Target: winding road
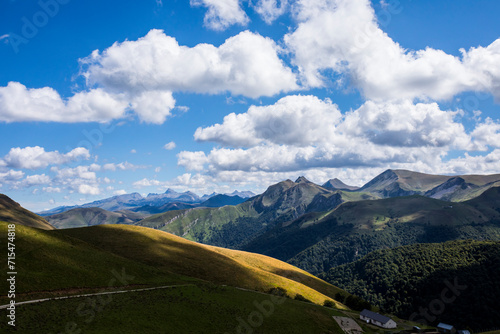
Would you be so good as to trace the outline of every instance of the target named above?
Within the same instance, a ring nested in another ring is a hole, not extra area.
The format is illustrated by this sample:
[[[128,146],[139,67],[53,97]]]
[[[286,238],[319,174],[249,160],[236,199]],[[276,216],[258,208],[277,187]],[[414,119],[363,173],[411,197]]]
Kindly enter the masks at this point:
[[[66,299],[72,298],[89,297],[94,296],[114,294],[131,292],[146,291],[160,289],[172,288],[179,287],[189,286],[193,286],[195,284],[185,284],[181,285],[173,285],[156,287],[136,289],[127,290],[123,290],[103,292],[93,293],[89,294],[73,295],[59,297],[47,298],[33,300],[18,302],[15,303],[16,306],[26,304],[38,303],[48,301]],[[0,310],[8,308],[10,304],[0,305]]]

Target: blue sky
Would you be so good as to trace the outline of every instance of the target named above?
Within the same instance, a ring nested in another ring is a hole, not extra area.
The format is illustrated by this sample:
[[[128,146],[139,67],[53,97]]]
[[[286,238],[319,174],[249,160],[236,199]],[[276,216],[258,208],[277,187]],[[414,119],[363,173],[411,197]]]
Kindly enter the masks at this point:
[[[32,1],[13,0],[0,3],[0,190],[35,212],[56,206],[82,203],[117,194],[191,190],[199,194],[240,190],[262,191],[272,183],[304,175],[318,184],[336,176],[347,183],[360,185],[387,168],[404,168],[423,172],[451,174],[500,173],[500,23],[498,19],[500,3],[493,1],[444,0],[440,1],[297,0],[85,1],[52,0]]]

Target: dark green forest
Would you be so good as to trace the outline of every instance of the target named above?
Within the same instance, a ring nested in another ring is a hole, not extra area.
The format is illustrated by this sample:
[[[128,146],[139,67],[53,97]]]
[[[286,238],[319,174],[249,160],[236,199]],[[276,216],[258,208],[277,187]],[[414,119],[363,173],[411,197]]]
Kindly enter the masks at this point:
[[[288,259],[284,256],[289,249],[285,246],[292,245],[291,238],[282,238],[287,241],[282,248],[276,248],[263,254],[281,259],[285,259],[290,263],[316,275],[326,272],[331,268],[360,259],[367,254],[376,250],[390,248],[418,243],[433,243],[449,241],[470,239],[477,240],[493,240],[500,241],[500,222],[491,222],[484,224],[473,224],[459,226],[439,225],[430,225],[423,223],[389,223],[382,231],[366,231],[349,229],[344,224],[335,228],[323,226],[323,232],[330,230],[329,234],[318,241],[318,233],[309,234],[304,231],[297,230],[297,237],[302,235],[304,239],[293,245],[298,246],[304,243],[308,240],[317,242],[310,247]],[[322,228],[318,226],[313,229],[318,230]]]
[[[475,331],[482,331],[500,326],[500,242],[461,240],[442,243],[417,244],[372,252],[360,260],[333,268],[321,276],[325,280],[365,299],[385,312],[395,314],[400,317],[432,325],[442,322],[448,323],[460,328],[469,328]],[[479,326],[477,319],[482,319]]]

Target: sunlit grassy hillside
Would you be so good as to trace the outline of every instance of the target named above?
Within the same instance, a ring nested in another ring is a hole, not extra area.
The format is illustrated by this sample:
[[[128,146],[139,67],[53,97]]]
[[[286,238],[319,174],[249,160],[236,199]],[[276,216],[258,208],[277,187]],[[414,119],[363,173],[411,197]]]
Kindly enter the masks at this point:
[[[106,225],[85,228],[54,231],[53,234],[67,236],[81,240],[105,251],[133,261],[140,262],[158,269],[219,284],[234,286],[265,292],[274,287],[280,287],[286,289],[291,297],[300,294],[313,302],[321,304],[326,300],[333,300],[334,295],[341,290],[321,280],[306,272],[284,262],[261,255],[204,245],[164,232],[137,226],[119,225]],[[342,308],[342,305],[334,301],[337,307]]]

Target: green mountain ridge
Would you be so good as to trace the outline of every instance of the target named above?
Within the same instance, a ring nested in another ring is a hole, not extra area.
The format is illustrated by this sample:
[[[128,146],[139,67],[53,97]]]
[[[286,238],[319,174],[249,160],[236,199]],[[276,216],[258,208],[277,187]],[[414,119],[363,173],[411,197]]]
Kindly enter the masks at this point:
[[[128,211],[140,213],[145,220],[138,224],[160,229],[186,237],[191,240],[227,247],[238,248],[277,224],[292,221],[307,213],[333,210],[344,202],[415,195],[455,202],[465,201],[479,196],[485,191],[500,184],[500,174],[488,175],[471,175],[453,176],[424,174],[405,170],[387,170],[360,188],[348,186],[338,179],[332,179],[320,186],[309,181],[303,177],[299,177],[296,181],[286,180],[270,186],[264,193],[247,200],[251,205],[244,204],[245,199],[224,195],[218,195],[202,203],[191,203],[171,202],[157,206],[150,204],[129,208],[126,212],[115,211],[126,216],[121,219],[114,213],[101,212],[100,219],[83,219],[81,215],[88,216],[95,215],[92,208],[88,208],[89,213],[81,214],[77,211],[71,211],[77,214],[72,218],[68,216],[59,222],[62,216],[56,216],[58,228],[62,228],[114,223],[122,223],[133,224],[137,222],[136,216],[131,216]],[[115,205],[120,200],[130,204],[140,194],[129,194],[94,202]],[[234,205],[238,208],[225,208],[220,213],[218,207]],[[172,223],[172,217],[182,217],[180,222]],[[150,198],[170,196],[169,194],[156,194]],[[204,207],[214,207],[213,211],[204,209]],[[165,212],[169,211],[181,211],[171,214]],[[151,214],[156,216],[147,219]],[[191,212],[196,207],[197,211]],[[49,220],[54,218],[50,215]]]
[[[492,188],[472,202],[455,203],[442,201],[416,195],[407,197],[401,197],[370,201],[349,202],[328,213],[317,213],[308,217],[304,217],[291,224],[288,228],[276,229],[261,237],[273,238],[263,241],[256,239],[244,249],[269,255],[293,264],[315,274],[319,274],[333,267],[356,260],[372,251],[388,247],[391,248],[415,243],[440,242],[459,239],[500,240],[500,214],[495,208],[499,206],[499,201],[489,201],[485,200],[498,194],[499,188]],[[290,257],[283,256],[283,249],[278,246],[289,240],[299,238],[315,230],[322,233],[310,233],[311,246],[301,250],[294,245],[297,253]],[[264,245],[271,245],[280,252],[265,250]]]
[[[474,175],[454,176],[432,175],[402,170],[387,170],[358,190],[332,190],[315,184],[302,177],[294,181],[286,180],[271,186],[263,193],[233,208],[220,208],[212,210],[201,209],[175,212],[150,217],[137,224],[161,229],[199,242],[233,248],[242,248],[256,238],[277,226],[289,224],[302,215],[317,212],[322,212],[334,210],[345,202],[354,202],[384,198],[397,198],[410,195],[419,195],[430,198],[444,198],[448,201],[456,202],[479,196],[484,192],[500,183],[500,174],[490,175]],[[446,219],[447,214],[442,211],[436,219]],[[390,218],[390,214],[384,212],[385,216]],[[405,220],[411,217],[400,217]],[[410,219],[415,222],[416,217]]]
[[[244,250],[266,254],[294,264],[310,272],[318,274],[338,265],[350,262],[376,249],[420,242],[434,242],[468,238],[500,240],[500,227],[493,222],[499,218],[498,213],[489,216],[468,204],[445,202],[419,196],[413,196],[371,201],[347,202],[332,211],[305,215],[290,224],[276,226],[243,247]],[[493,213],[491,209],[487,211]]]
[[[240,205],[214,209],[200,209],[171,212],[150,217],[136,224],[161,229],[198,242],[265,254],[293,264],[314,274],[320,274],[335,266],[354,261],[374,250],[424,242],[440,242],[459,239],[500,240],[500,229],[496,221],[500,220],[499,189],[488,182],[496,179],[497,175],[477,176],[466,176],[468,181],[484,187],[490,187],[473,200],[459,202],[450,202],[419,195],[406,196],[378,199],[366,192],[354,191],[329,191],[302,178],[294,182],[287,180],[271,186],[262,194]],[[405,188],[422,189],[436,189],[435,185],[444,180],[458,180],[447,176],[426,175],[407,171],[387,171],[377,182],[383,186],[388,179],[394,185],[394,177],[405,179]],[[372,190],[376,183],[371,183]],[[418,182],[417,177],[424,178]]]
[[[14,201],[10,198],[4,194],[0,194],[0,221],[3,221],[11,223],[20,224],[47,230],[51,230],[55,228],[48,222],[43,218],[25,209],[18,203]]]
[[[145,218],[147,215],[126,210],[114,212],[95,207],[96,208],[76,208],[57,214],[44,217],[56,228],[69,228],[107,224],[132,224]]]
[[[254,197],[239,205],[214,208],[201,208],[167,212],[149,217],[135,224],[137,225],[155,228],[179,235],[191,240],[222,247],[239,248],[267,230],[279,224],[290,222],[308,212],[325,210],[337,206],[346,201],[356,200],[374,197],[364,193],[353,193],[339,190],[331,191],[313,183],[304,178],[300,178],[295,182],[287,180],[271,186],[262,194]]]

